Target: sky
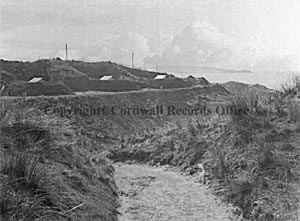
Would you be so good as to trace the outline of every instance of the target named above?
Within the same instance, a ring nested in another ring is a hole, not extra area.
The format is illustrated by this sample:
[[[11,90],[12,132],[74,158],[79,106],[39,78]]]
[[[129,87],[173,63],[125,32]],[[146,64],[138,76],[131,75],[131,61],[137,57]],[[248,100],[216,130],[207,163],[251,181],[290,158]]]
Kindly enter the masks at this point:
[[[60,57],[65,58],[64,46],[68,43],[69,59],[89,61],[105,61],[109,60],[127,65],[131,65],[131,53],[134,52],[135,65],[144,68],[156,66],[171,65],[208,66],[233,69],[244,69],[254,71],[300,71],[300,0],[152,0],[26,0],[0,0],[0,58],[7,59],[32,61],[43,58]]]

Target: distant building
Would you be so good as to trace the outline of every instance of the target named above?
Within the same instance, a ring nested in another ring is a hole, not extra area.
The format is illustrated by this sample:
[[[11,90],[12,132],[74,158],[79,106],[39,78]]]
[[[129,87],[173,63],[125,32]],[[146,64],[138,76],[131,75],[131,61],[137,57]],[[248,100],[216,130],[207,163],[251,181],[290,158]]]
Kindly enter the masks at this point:
[[[111,80],[114,78],[111,76],[102,76],[100,79],[100,80],[105,81]]]
[[[156,80],[162,80],[167,78],[167,75],[158,75],[153,79]]]
[[[32,79],[27,82],[29,83],[35,83],[39,82],[43,80],[44,79],[39,77],[36,77],[32,78]]]

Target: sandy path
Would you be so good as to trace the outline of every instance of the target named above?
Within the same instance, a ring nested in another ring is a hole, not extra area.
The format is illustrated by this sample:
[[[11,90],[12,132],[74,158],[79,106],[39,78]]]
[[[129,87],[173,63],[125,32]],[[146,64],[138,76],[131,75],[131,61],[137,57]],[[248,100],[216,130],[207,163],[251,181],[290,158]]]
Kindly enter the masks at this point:
[[[166,171],[161,168],[155,168],[146,166],[117,164],[115,166],[116,172],[115,176],[117,184],[120,190],[121,200],[121,204],[119,220],[122,221],[183,221],[222,221],[231,220],[231,208],[223,204],[212,194],[210,189],[203,185],[195,182],[190,178],[171,171]]]

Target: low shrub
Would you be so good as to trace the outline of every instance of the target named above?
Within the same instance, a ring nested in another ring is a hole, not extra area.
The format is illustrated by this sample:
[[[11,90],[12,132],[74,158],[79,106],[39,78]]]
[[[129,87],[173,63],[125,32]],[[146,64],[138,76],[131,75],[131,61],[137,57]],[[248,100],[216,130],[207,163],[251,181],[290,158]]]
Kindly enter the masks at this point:
[[[287,109],[289,120],[294,123],[298,123],[300,120],[300,102],[292,99],[289,99],[287,103]]]
[[[273,100],[275,110],[277,115],[279,116],[277,117],[282,117],[286,115],[287,114],[285,110],[285,107],[286,103],[284,98],[281,92],[280,91],[276,91],[273,95],[272,98],[272,102]]]
[[[48,213],[51,207],[55,208],[54,203],[50,199],[50,194],[48,191],[49,179],[47,173],[47,168],[45,165],[41,164],[38,157],[26,152],[19,152],[11,154],[4,154],[4,159],[1,163],[1,173],[3,177],[2,184],[0,188],[1,199],[0,200],[0,213],[2,218],[9,219],[23,220],[34,219],[43,216]]]
[[[217,192],[227,200],[237,206],[241,208],[244,217],[253,220],[285,220],[295,212],[296,198],[292,193],[296,191],[292,184],[297,180],[299,167],[297,160],[299,160],[298,150],[294,148],[282,148],[297,131],[297,127],[289,133],[284,133],[288,124],[285,117],[285,111],[279,107],[273,113],[271,107],[266,106],[259,94],[248,93],[236,95],[231,101],[231,105],[249,110],[244,114],[232,117],[228,127],[229,131],[221,136],[217,141],[214,146],[211,146],[205,154],[208,170]],[[274,106],[281,104],[288,107],[288,113],[291,122],[298,123],[298,113],[300,109],[299,105],[290,99],[278,97],[277,103]]]
[[[233,125],[232,129],[237,131],[237,136],[242,140],[249,142],[253,141],[255,135],[258,130],[262,130],[271,129],[273,125],[272,124],[271,120],[274,114],[271,110],[272,109],[264,104],[264,98],[261,94],[249,91],[246,91],[233,96],[230,100],[229,103],[230,106],[235,106],[239,110],[246,110],[239,114],[235,114],[231,115],[231,122],[229,123]]]
[[[294,76],[290,81],[285,83],[281,85],[281,93],[283,97],[294,97],[300,90],[300,77],[298,76]]]

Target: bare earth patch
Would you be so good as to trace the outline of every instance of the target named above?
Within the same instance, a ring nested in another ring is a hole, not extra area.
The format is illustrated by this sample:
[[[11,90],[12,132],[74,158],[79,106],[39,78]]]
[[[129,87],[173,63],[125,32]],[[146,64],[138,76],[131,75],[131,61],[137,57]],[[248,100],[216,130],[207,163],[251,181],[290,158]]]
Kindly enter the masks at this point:
[[[137,165],[115,164],[116,173],[115,177],[120,193],[121,205],[119,219],[121,221],[132,221],[136,220],[141,221],[146,220],[165,221],[169,220],[176,221],[219,221],[233,220],[232,209],[230,206],[224,204],[212,194],[211,190],[199,183],[197,183],[191,178],[172,171],[166,171],[161,168],[156,168],[143,165]]]

